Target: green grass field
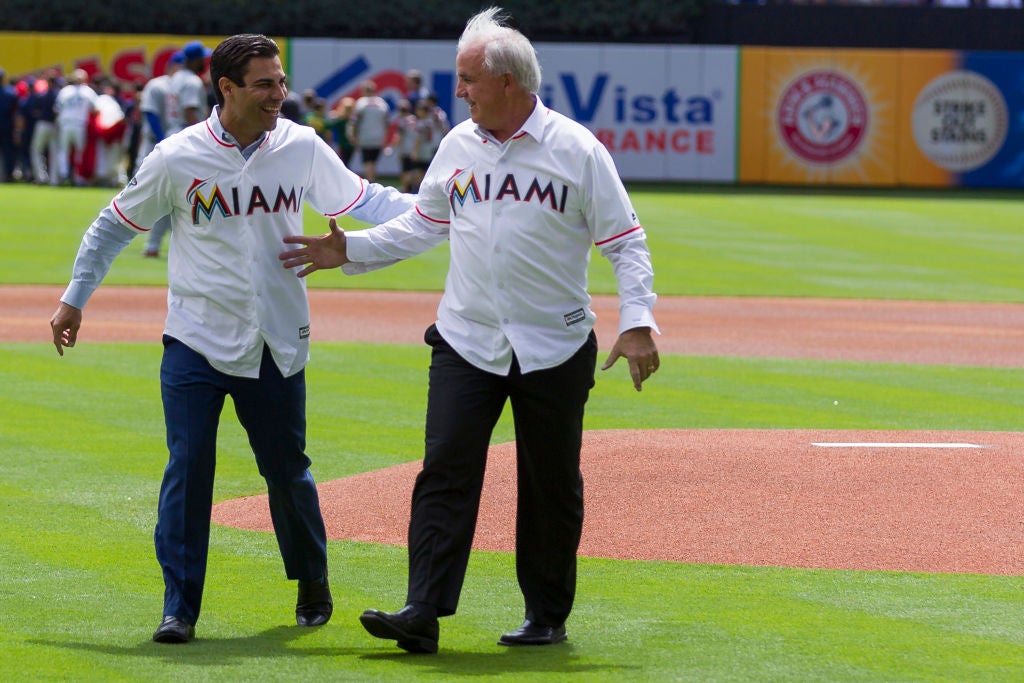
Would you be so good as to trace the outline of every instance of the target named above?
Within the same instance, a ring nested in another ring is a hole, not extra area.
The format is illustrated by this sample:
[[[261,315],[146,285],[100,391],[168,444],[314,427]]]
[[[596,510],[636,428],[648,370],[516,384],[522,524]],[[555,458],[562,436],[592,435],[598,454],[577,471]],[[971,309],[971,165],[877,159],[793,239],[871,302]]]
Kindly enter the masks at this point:
[[[205,600],[197,641],[181,648],[150,643],[162,606],[162,583],[151,545],[158,487],[166,459],[158,381],[160,350],[157,344],[82,344],[60,359],[49,344],[0,343],[0,657],[9,680],[188,680],[759,681],[1018,681],[1024,671],[1024,577],[826,570],[631,562],[581,557],[579,594],[566,647],[520,650],[497,647],[497,635],[520,622],[523,611],[509,553],[474,553],[458,614],[442,622],[441,653],[432,657],[410,656],[365,634],[355,617],[366,607],[397,609],[404,599],[406,568],[404,548],[334,541],[329,546],[336,611],[329,626],[309,631],[293,626],[294,584],[286,582],[273,535],[214,527]],[[631,190],[650,238],[660,294],[832,297],[1024,302],[1024,202],[1014,194],[857,193],[644,186]],[[1022,430],[1024,370],[667,355],[657,376],[637,395],[621,368],[600,375],[588,409],[587,428],[756,428]],[[323,481],[421,458],[427,350],[417,346],[316,343],[309,371],[309,450],[316,479]],[[0,225],[0,284],[65,284],[81,234],[113,191],[0,186],[5,218]],[[261,493],[263,485],[229,403],[221,426],[216,500]],[[311,283],[319,287],[439,289],[447,257],[442,251],[359,279],[325,274]],[[166,262],[139,258],[139,239],[117,261],[105,284],[164,284]],[[592,291],[613,292],[610,268],[595,256]],[[512,440],[507,414],[495,434],[495,443]],[[324,219],[308,214],[308,232],[326,230]],[[830,400],[843,395],[841,411]]]

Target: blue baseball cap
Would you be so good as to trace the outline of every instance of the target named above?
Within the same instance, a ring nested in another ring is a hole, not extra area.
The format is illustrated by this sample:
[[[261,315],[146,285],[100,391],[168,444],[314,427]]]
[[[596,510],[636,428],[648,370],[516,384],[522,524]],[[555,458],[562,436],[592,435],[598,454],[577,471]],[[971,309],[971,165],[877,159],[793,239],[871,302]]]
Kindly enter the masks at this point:
[[[184,52],[179,50],[171,56],[169,61],[176,64],[183,64],[185,60]]]
[[[190,61],[196,59],[204,59],[210,56],[212,51],[204,46],[201,41],[197,41],[188,42],[182,49],[182,53],[185,61]]]

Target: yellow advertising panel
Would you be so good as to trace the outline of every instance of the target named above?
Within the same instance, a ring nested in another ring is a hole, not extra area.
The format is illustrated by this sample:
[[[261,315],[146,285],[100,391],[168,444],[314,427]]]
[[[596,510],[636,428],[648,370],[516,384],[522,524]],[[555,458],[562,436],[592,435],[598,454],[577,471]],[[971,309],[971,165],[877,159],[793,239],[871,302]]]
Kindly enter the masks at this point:
[[[102,74],[124,83],[143,83],[151,77],[162,74],[170,57],[187,42],[198,40],[212,50],[225,36],[192,36],[123,34],[0,32],[0,66],[4,67],[12,80],[31,75],[38,75],[49,69],[65,74],[76,68],[82,68],[93,78]],[[282,51],[282,61],[286,61],[287,51],[286,41],[276,39]]]
[[[746,48],[742,50],[740,154],[739,181],[792,184],[893,185],[897,182],[897,139],[899,92],[898,50],[851,50],[776,48]]]

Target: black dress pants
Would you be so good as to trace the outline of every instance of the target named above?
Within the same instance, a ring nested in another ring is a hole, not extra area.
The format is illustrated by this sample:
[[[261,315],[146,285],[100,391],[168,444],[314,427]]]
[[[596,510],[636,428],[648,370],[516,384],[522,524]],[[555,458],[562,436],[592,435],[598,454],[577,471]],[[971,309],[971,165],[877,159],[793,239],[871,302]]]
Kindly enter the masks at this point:
[[[409,582],[407,600],[436,606],[440,617],[455,613],[465,574],[477,519],[490,438],[507,400],[511,402],[516,436],[518,492],[516,518],[516,574],[525,600],[526,617],[542,625],[562,625],[571,611],[576,587],[576,558],[583,522],[583,486],[580,463],[584,407],[594,382],[598,341],[593,333],[572,357],[554,368],[523,374],[514,358],[508,377],[483,371],[468,363],[446,343],[434,326],[429,327],[424,339],[432,347],[425,435],[425,458],[413,490],[409,538]]]

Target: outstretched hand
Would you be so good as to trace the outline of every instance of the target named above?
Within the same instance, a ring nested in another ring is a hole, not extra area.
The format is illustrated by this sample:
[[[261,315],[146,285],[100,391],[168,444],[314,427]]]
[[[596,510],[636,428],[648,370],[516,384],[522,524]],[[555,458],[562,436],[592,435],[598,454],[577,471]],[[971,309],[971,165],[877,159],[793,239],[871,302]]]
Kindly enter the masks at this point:
[[[284,242],[290,244],[302,244],[302,248],[285,251],[278,256],[284,267],[289,269],[304,266],[296,275],[302,278],[318,270],[337,268],[349,262],[347,255],[346,239],[344,231],[338,227],[336,219],[332,217],[329,222],[330,232],[319,236],[294,235],[284,237]]]
[[[642,391],[642,383],[652,375],[660,367],[660,361],[657,349],[652,337],[650,327],[641,327],[625,331],[617,339],[608,358],[601,369],[606,370],[613,366],[619,357],[623,357],[627,359],[630,374],[636,391]]]

